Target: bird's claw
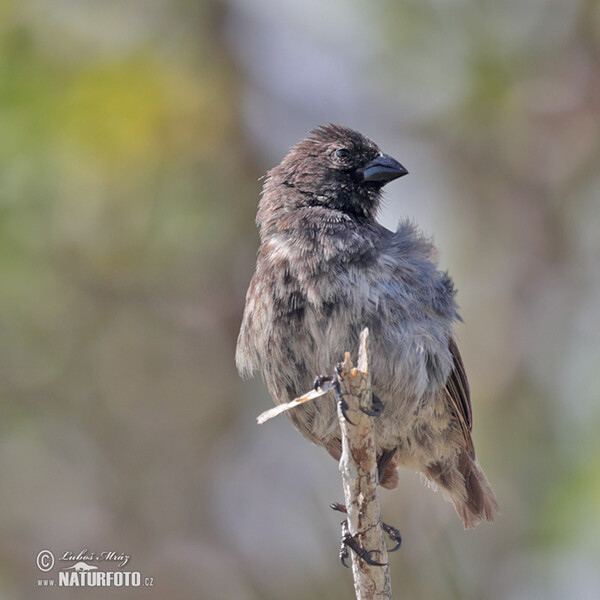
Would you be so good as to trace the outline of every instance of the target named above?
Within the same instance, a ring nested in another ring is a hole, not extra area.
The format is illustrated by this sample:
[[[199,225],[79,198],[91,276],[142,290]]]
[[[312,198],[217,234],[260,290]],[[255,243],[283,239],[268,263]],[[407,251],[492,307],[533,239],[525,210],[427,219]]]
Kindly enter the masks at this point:
[[[343,416],[348,423],[354,425],[347,413],[349,407],[341,391],[339,380],[341,368],[341,363],[335,366],[336,377],[321,375],[316,377],[313,384],[314,391],[320,391],[326,383],[331,383],[339,406]]]
[[[372,397],[372,408],[360,407],[360,410],[365,414],[371,416],[376,417],[381,415],[383,411],[384,406],[383,402],[376,396],[374,394]]]
[[[323,388],[324,384],[329,383],[333,381],[333,378],[330,376],[320,375],[315,378],[313,385],[314,391],[318,391]]]
[[[368,551],[360,546],[360,544],[356,536],[351,534],[348,528],[347,520],[342,522],[342,535],[340,551],[340,560],[344,567],[348,567],[347,560],[349,556],[348,548],[352,550],[366,563],[373,566],[385,566],[385,563],[381,563],[375,560],[371,557],[374,551]]]
[[[388,552],[394,552],[400,549],[402,542],[401,532],[396,528],[382,521],[381,523],[383,531],[387,534],[390,540],[395,544],[392,548],[388,548]],[[334,502],[329,505],[333,510],[347,514],[347,507],[343,504],[336,502]],[[342,544],[342,549],[346,548],[346,544]],[[340,552],[340,561],[342,557],[342,552]],[[345,533],[347,526],[343,532]]]
[[[346,506],[342,504],[337,502],[334,502],[330,504],[330,508],[334,509],[333,510],[347,514],[347,510]]]
[[[402,538],[399,530],[398,529],[383,522],[382,523],[382,527],[385,533],[387,534],[391,541],[396,544],[392,548],[388,548],[388,552],[394,552],[400,549],[402,542]]]
[[[347,411],[349,407],[346,401],[345,401],[343,397],[338,400],[338,404],[345,420],[351,425],[355,425],[355,424],[349,417],[347,413]]]
[[[348,416],[347,411],[349,407],[348,403],[345,400],[341,391],[339,380],[337,377],[333,382],[333,388],[337,399],[338,405],[340,409],[345,420],[351,425],[355,425]]]
[[[345,544],[343,539],[342,539],[340,547],[339,558],[341,563],[345,568],[349,568],[350,566],[347,562],[347,561],[349,557],[349,550],[347,545]]]

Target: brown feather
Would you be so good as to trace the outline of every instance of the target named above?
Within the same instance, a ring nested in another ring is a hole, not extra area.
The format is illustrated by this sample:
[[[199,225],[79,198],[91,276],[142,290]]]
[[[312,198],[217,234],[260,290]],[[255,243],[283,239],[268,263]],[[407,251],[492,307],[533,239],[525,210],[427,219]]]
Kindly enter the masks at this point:
[[[465,438],[467,452],[473,459],[475,455],[473,443],[471,435],[472,427],[472,410],[470,393],[470,389],[461,355],[454,339],[450,337],[449,344],[449,349],[454,361],[453,369],[446,383],[446,390],[451,410],[457,419]]]

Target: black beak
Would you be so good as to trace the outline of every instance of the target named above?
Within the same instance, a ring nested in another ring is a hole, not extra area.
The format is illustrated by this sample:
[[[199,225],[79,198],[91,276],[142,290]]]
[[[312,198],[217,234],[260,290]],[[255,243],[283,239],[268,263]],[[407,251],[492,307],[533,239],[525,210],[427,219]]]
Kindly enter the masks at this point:
[[[393,180],[408,174],[407,169],[392,157],[386,154],[381,154],[364,166],[362,170],[362,178],[363,182],[377,182],[383,185]]]

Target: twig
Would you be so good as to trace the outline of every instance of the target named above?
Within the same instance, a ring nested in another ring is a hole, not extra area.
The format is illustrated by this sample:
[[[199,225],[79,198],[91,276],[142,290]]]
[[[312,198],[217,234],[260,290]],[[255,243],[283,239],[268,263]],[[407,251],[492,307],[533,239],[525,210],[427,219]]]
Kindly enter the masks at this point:
[[[378,493],[378,478],[374,424],[374,418],[362,412],[360,408],[370,409],[372,405],[371,379],[368,367],[368,328],[361,332],[357,368],[353,368],[348,352],[339,372],[341,393],[347,404],[346,413],[351,423],[344,417],[340,406],[338,406],[338,414],[342,435],[342,454],[339,465],[342,476],[348,519],[349,532],[364,550],[371,552],[370,557],[383,565],[377,566],[369,564],[361,558],[355,552],[351,552],[354,584],[357,600],[391,600],[391,585],[388,561],[388,554],[383,531]]]
[[[355,369],[347,352],[338,373],[339,390],[345,402],[344,410],[338,403],[338,414],[342,436],[342,454],[339,465],[342,476],[348,518],[344,525],[344,534],[352,539],[352,544],[361,550],[362,554],[378,564],[370,564],[352,550],[352,569],[357,600],[391,600],[391,586],[388,562],[388,553],[383,530],[378,494],[378,475],[374,423],[374,418],[359,409],[372,409],[371,379],[368,367],[368,329],[364,328],[360,336],[358,364]],[[277,406],[259,415],[257,422],[262,423],[303,403],[313,401],[329,392],[335,385],[335,381],[327,380],[318,388],[286,404]]]

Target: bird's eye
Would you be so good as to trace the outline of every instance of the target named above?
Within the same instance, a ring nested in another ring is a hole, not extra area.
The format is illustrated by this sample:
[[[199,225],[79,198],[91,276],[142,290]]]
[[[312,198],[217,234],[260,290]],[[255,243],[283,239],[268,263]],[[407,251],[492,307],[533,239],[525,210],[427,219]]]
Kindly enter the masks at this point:
[[[348,159],[350,155],[350,151],[348,149],[344,148],[340,148],[336,150],[335,155],[337,158],[344,161]]]

